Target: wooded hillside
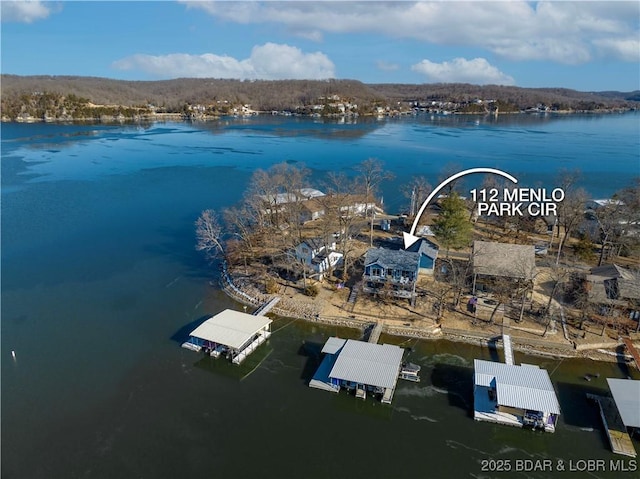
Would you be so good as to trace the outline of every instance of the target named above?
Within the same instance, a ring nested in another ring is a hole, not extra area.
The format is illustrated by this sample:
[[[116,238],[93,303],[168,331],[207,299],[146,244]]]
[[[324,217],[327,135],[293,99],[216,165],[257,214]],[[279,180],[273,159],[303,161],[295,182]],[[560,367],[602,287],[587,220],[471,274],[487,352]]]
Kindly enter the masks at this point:
[[[221,102],[237,105],[250,104],[252,109],[262,111],[299,109],[334,95],[358,105],[358,111],[365,114],[378,106],[396,106],[400,103],[436,101],[462,104],[477,99],[494,100],[510,105],[513,110],[522,110],[542,104],[561,110],[590,110],[624,108],[636,108],[640,97],[640,92],[585,92],[556,88],[535,89],[492,85],[482,86],[467,84],[366,84],[353,80],[328,80],[324,81],[306,80],[254,81],[189,78],[158,81],[128,81],[89,77],[59,76],[29,76],[1,75],[2,116],[13,119],[26,106],[33,108],[34,103],[42,103],[43,99],[34,97],[43,96],[49,101],[37,112],[59,108],[65,98],[72,97],[76,105],[78,98],[94,105],[110,106],[115,113],[127,115],[131,108],[137,108],[142,115],[150,104],[158,111],[173,112],[185,112],[185,105],[208,105]],[[77,117],[76,110],[70,112],[65,103],[66,116]],[[52,117],[61,117],[54,111]]]

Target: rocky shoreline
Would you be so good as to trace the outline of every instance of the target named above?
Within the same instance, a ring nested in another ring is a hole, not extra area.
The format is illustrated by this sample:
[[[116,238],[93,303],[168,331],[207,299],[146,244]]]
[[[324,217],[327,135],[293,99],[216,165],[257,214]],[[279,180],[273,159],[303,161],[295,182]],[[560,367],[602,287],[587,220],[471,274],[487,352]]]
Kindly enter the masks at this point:
[[[513,349],[526,354],[557,359],[580,358],[606,362],[620,362],[629,363],[633,357],[608,350],[603,346],[610,348],[617,348],[622,343],[596,344],[591,347],[577,347],[575,343],[568,345],[555,344],[551,345],[531,344],[534,342],[512,337]],[[444,340],[469,344],[484,347],[496,347],[494,334],[460,330],[439,326],[429,329],[413,327],[403,327],[388,325],[383,325],[382,333],[389,335],[399,337],[423,340]],[[329,317],[321,314],[319,308],[301,308],[299,303],[282,298],[278,305],[272,309],[273,313],[282,317],[334,326],[345,327],[359,330],[363,335],[367,328],[375,324],[374,320],[369,321],[353,317]],[[229,297],[245,305],[256,308],[278,295],[261,293],[250,285],[236,282],[224,265],[220,274],[219,286]]]

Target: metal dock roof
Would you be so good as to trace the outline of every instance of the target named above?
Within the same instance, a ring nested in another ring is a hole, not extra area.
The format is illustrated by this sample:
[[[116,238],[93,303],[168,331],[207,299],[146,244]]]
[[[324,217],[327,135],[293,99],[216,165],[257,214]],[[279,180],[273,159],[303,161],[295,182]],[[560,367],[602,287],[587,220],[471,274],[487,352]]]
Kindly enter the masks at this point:
[[[394,388],[397,382],[399,370],[402,360],[404,350],[397,346],[385,344],[376,344],[353,340],[347,340],[339,354],[335,364],[329,375],[332,378],[368,385],[387,388]]]
[[[250,340],[256,333],[270,324],[272,320],[266,317],[260,316],[256,316],[228,309],[227,309],[210,318],[190,333],[190,336],[199,338],[227,346],[234,349],[238,349]]]
[[[520,366],[475,359],[474,363],[475,375],[475,386],[495,387],[498,404],[506,406],[545,412],[556,414],[560,414],[560,407],[552,384],[547,371],[532,365],[526,365]]]
[[[342,339],[337,337],[330,337],[326,342],[321,352],[327,354],[335,354],[343,347],[346,342],[346,339]]]
[[[618,379],[607,378],[608,383],[614,400],[623,422],[626,427],[640,427],[640,380]]]

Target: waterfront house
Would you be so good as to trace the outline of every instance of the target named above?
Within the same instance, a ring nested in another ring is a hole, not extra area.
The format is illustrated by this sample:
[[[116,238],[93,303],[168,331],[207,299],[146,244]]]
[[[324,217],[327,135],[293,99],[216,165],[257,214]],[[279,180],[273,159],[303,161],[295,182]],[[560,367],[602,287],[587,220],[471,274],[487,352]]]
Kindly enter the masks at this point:
[[[585,286],[589,302],[600,306],[599,314],[608,315],[612,310],[620,310],[631,319],[640,320],[640,273],[622,267],[616,264],[605,264],[598,267],[592,268],[585,279]]]
[[[474,364],[474,420],[485,421],[520,427],[529,427],[542,429],[548,432],[554,432],[560,412],[559,404],[552,384],[547,371],[534,365],[523,364],[517,365],[475,359]]]
[[[397,297],[410,299],[413,303],[415,297],[415,288],[419,272],[421,254],[417,252],[404,250],[393,250],[385,248],[371,248],[365,253],[363,281],[363,292],[378,294],[385,291]]]
[[[425,238],[421,238],[410,246],[407,251],[419,253],[419,274],[433,275],[436,260],[437,260],[439,250],[438,246]]]
[[[522,281],[533,281],[536,275],[535,254],[535,247],[531,245],[524,245],[479,241],[474,241],[472,253],[473,271],[473,293],[475,294],[477,289],[491,291],[491,282],[498,278],[509,278],[515,283]]]
[[[309,238],[298,244],[294,251],[295,259],[300,263],[304,265],[314,272],[320,274],[325,272],[336,266],[341,262],[343,255],[335,251],[336,247],[336,241],[326,242],[319,238]]]
[[[189,338],[181,347],[195,351],[204,351],[217,359],[221,354],[232,360],[233,364],[240,364],[250,354],[269,338],[271,334],[270,327],[272,320],[264,316],[258,316],[227,309],[208,319],[190,333]]]
[[[401,368],[404,349],[394,345],[370,343],[354,340],[329,337],[321,351],[324,356],[322,361],[309,385],[311,387],[337,393],[342,389],[353,391],[357,397],[365,399],[368,392],[381,399],[382,403],[391,403]]]
[[[325,208],[321,201],[315,198],[310,198],[300,204],[300,222],[303,223],[316,220],[324,216],[325,214]]]

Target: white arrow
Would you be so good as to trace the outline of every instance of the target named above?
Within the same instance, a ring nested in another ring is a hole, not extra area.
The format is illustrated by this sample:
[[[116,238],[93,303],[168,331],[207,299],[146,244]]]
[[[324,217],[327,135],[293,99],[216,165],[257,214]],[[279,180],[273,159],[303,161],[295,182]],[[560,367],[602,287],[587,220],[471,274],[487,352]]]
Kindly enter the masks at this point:
[[[434,189],[421,206],[415,218],[409,233],[403,232],[405,250],[421,238],[415,236],[415,232],[420,218],[422,214],[430,202],[446,185],[459,178],[470,174],[479,173],[493,173],[504,177],[515,183],[519,182],[516,178],[509,174],[499,169],[479,167],[480,168],[473,168],[462,171],[451,176],[445,180]]]

